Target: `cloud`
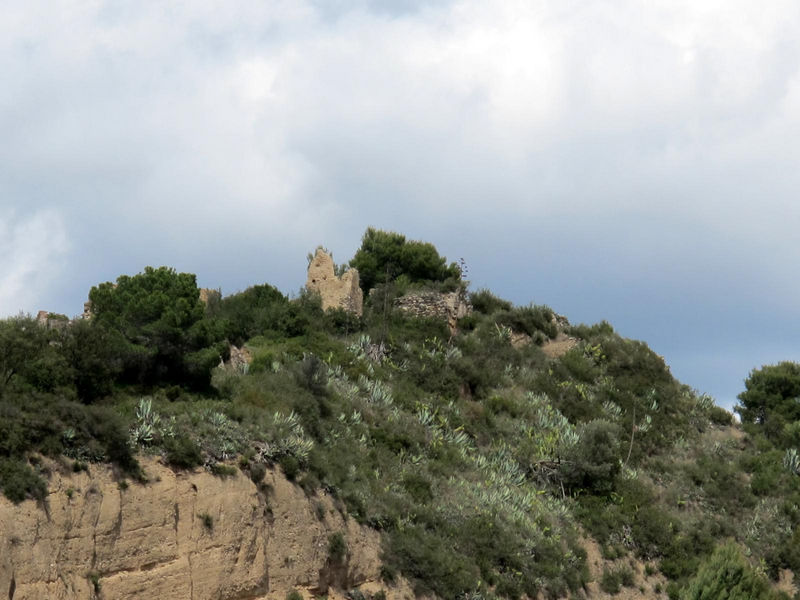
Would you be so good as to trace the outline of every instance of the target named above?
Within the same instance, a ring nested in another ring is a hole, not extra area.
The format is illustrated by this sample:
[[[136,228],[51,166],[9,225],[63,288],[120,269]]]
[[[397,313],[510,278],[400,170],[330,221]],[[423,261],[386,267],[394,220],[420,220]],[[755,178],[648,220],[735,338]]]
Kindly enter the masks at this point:
[[[215,1],[126,3],[28,0],[10,2],[0,23],[0,130],[0,197],[7,198],[17,223],[41,214],[58,214],[70,245],[64,288],[33,299],[17,283],[3,288],[13,310],[44,304],[77,313],[90,285],[160,263],[198,273],[201,284],[233,291],[264,280],[292,292],[303,283],[304,255],[321,242],[336,252],[338,261],[352,255],[365,228],[371,224],[435,242],[450,258],[466,257],[476,284],[489,286],[519,302],[546,302],[577,320],[610,319],[627,334],[672,348],[671,337],[700,331],[711,350],[729,342],[727,332],[758,306],[777,323],[799,317],[793,301],[800,287],[791,274],[800,257],[795,241],[800,207],[793,197],[800,185],[796,140],[800,131],[800,4],[779,0],[756,4],[742,0],[578,2],[574,0],[391,2]],[[652,327],[664,314],[680,322]],[[716,320],[721,301],[730,321]]]
[[[65,265],[62,259],[68,248],[68,242],[60,216],[55,211],[39,211],[28,217],[18,217],[11,213],[0,215],[0,253],[4,258],[0,267],[0,315],[13,315],[21,311],[30,310],[44,295],[45,290],[58,284],[63,284],[61,272]]]

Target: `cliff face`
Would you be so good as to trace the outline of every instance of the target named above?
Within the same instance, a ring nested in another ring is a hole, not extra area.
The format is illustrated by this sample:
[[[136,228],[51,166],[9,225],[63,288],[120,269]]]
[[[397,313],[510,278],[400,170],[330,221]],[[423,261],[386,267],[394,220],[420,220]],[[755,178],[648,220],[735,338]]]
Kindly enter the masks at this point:
[[[151,459],[143,462],[150,483],[120,486],[107,467],[91,465],[91,473],[52,474],[49,495],[43,507],[30,500],[16,506],[0,496],[0,596],[14,600],[131,599],[136,598],[257,600],[284,597],[293,586],[305,594],[325,592],[329,584],[342,589],[364,586],[364,590],[379,590],[379,534],[342,518],[328,496],[307,496],[278,472],[268,471],[265,480],[267,492],[263,493],[242,473],[223,479],[204,472],[175,473]],[[328,535],[343,532],[350,552],[345,562],[333,568],[328,561]],[[406,586],[386,590],[388,598],[402,598],[411,595]]]

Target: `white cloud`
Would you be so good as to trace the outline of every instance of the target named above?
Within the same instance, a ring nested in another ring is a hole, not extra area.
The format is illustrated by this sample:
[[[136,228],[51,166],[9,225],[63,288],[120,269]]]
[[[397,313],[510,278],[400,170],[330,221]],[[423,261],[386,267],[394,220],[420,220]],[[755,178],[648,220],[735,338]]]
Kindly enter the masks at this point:
[[[61,274],[65,266],[64,259],[68,244],[62,221],[55,211],[40,211],[26,217],[18,217],[11,213],[0,215],[0,256],[4,256],[0,268],[0,315],[5,316],[16,314],[21,311],[28,312],[49,308],[36,304],[44,295],[45,290],[58,283],[63,284]]]

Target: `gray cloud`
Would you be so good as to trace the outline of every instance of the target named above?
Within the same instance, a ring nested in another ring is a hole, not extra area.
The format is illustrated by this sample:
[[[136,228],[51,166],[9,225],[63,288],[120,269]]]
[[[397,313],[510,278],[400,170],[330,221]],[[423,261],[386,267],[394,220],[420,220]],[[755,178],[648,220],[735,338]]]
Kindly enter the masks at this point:
[[[486,285],[520,303],[543,302],[579,321],[611,320],[625,335],[646,339],[686,382],[730,402],[748,369],[778,358],[794,358],[786,323],[798,322],[795,235],[800,218],[798,160],[794,145],[800,131],[799,8],[794,2],[656,2],[561,2],[367,2],[351,4],[311,2],[78,3],[12,2],[0,24],[0,126],[5,141],[0,150],[0,245],[14,260],[0,269],[0,311],[49,309],[76,314],[90,285],[157,263],[198,273],[201,284],[232,291],[266,280],[291,293],[302,285],[306,251],[323,242],[341,261],[351,256],[368,224],[433,241],[451,258],[465,257],[475,286]]]

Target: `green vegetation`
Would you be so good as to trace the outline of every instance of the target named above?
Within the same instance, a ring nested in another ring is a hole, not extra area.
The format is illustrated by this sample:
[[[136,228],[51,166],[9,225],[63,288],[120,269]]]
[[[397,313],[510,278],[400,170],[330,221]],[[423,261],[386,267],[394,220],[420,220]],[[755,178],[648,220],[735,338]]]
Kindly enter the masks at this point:
[[[211,369],[228,346],[222,341],[224,333],[220,321],[204,318],[205,308],[200,299],[194,275],[176,272],[166,267],[157,268],[147,267],[144,272],[134,276],[120,276],[115,284],[104,283],[91,289],[89,296],[95,321],[106,329],[112,342],[116,342],[117,356],[121,362],[123,379],[137,383],[177,383],[200,389],[209,385]]]
[[[634,583],[634,575],[632,570],[628,567],[623,566],[616,569],[604,569],[599,587],[605,592],[611,594],[615,594],[619,593],[622,587],[633,587]]]
[[[767,437],[776,443],[786,445],[800,442],[800,404],[797,400],[800,395],[800,364],[789,362],[782,362],[776,365],[772,365],[753,370],[745,382],[745,391],[739,394],[740,405],[736,408],[743,424],[754,424],[759,426]]]
[[[288,600],[303,600],[303,597],[301,593],[297,590],[293,588],[289,590],[289,591],[286,595],[285,599]]]
[[[209,532],[213,531],[213,527],[214,523],[213,517],[208,513],[201,513],[197,515],[201,521],[205,529]]]
[[[234,463],[267,495],[266,469],[277,468],[309,494],[324,488],[350,516],[382,533],[384,580],[409,577],[418,592],[445,598],[551,598],[578,593],[590,579],[581,537],[593,536],[614,566],[607,567],[599,583],[610,594],[634,583],[631,559],[647,561],[648,574],[663,573],[671,598],[772,597],[770,584],[784,568],[800,573],[800,367],[791,362],[753,370],[740,397],[743,432],[713,401],[674,380],[663,360],[643,343],[622,338],[606,323],[568,327],[548,306],[515,306],[483,289],[469,296],[475,308],[452,337],[444,321],[413,318],[392,309],[392,299],[410,287],[437,291],[466,286],[456,265],[448,265],[432,245],[369,229],[353,262],[367,287],[378,286],[365,300],[364,317],[322,310],[319,297],[305,292],[292,301],[267,283],[202,304],[194,276],[161,267],[92,288],[95,318],[57,327],[43,327],[25,315],[0,321],[0,489],[12,502],[46,499],[48,472],[42,457],[67,457],[73,469],[84,470],[101,461],[120,468],[120,491],[144,479],[135,457],[140,453],[158,454],[175,469],[205,468],[221,477],[235,475]],[[539,347],[563,332],[578,340],[574,348],[551,359]],[[333,533],[327,543],[331,563],[346,563],[349,549],[343,533]],[[219,368],[230,352],[229,342],[245,349],[253,361]],[[211,532],[214,518],[202,513],[199,520]],[[533,343],[511,345],[524,333]]]
[[[744,557],[740,548],[730,542],[717,549],[714,553],[701,567],[681,596],[681,600],[715,600],[723,598],[731,600],[780,600],[789,597],[785,594],[773,591],[765,577],[757,572]]]
[[[409,283],[424,282],[443,282],[449,279],[460,280],[461,271],[456,263],[446,264],[446,259],[440,256],[433,244],[417,241],[408,241],[402,234],[368,228],[363,237],[361,246],[350,262],[350,266],[358,269],[361,287],[366,292],[375,287],[401,277]]]
[[[348,547],[343,532],[335,532],[328,537],[328,559],[334,564],[343,564],[346,560],[348,553]]]
[[[97,571],[92,571],[86,576],[92,585],[95,594],[98,594],[101,590],[101,582],[100,575]]]

